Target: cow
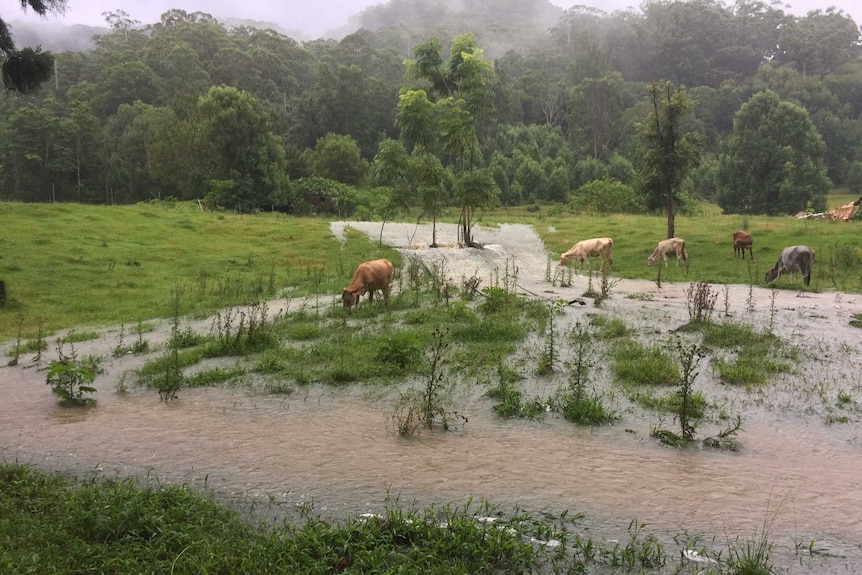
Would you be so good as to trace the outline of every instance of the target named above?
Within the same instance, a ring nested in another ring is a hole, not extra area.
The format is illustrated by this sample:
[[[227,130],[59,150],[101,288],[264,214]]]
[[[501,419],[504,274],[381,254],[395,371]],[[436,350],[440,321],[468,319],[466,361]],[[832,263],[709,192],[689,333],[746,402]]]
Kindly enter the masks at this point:
[[[373,292],[381,289],[385,303],[389,303],[390,283],[393,272],[393,264],[385,258],[361,263],[357,269],[349,286],[343,289],[342,297],[344,309],[348,309],[357,304],[363,294],[369,293],[369,302],[373,301]]]
[[[751,259],[753,259],[753,253],[752,249],[753,245],[753,238],[749,232],[742,230],[737,230],[733,232],[733,239],[734,257],[742,256],[742,259],[745,259],[745,250],[748,249]]]
[[[652,254],[648,257],[647,262],[650,267],[660,256],[663,260],[664,266],[667,267],[667,256],[670,254],[675,254],[677,258],[677,268],[681,259],[684,261],[687,269],[689,266],[689,261],[687,252],[685,246],[685,239],[675,237],[658,242],[658,243]]]
[[[781,277],[781,275],[791,273],[791,281],[795,281],[796,272],[802,273],[804,286],[809,286],[812,268],[815,258],[815,252],[812,248],[802,245],[788,247],[783,249],[775,265],[765,273],[764,283],[769,283]]]
[[[558,266],[563,266],[567,260],[575,260],[579,262],[579,269],[582,269],[584,261],[591,257],[600,257],[602,260],[602,268],[607,263],[611,269],[613,265],[612,249],[613,247],[613,239],[606,237],[602,238],[595,238],[581,241],[577,243],[570,249],[561,255]]]

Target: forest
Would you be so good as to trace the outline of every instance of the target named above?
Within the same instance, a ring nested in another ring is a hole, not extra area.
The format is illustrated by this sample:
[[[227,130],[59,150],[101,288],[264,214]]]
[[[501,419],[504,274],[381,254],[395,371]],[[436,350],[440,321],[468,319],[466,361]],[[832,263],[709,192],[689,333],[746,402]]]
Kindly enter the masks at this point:
[[[106,14],[106,33],[94,37],[90,50],[54,52],[53,74],[38,90],[0,95],[0,201],[124,204],[156,200],[195,200],[208,207],[240,211],[277,210],[291,214],[386,219],[405,212],[435,219],[446,206],[460,209],[469,243],[469,222],[479,210],[497,205],[565,204],[590,213],[663,211],[668,188],[681,211],[689,197],[714,201],[727,213],[785,214],[823,209],[825,193],[837,186],[862,195],[862,46],[859,26],[845,13],[831,9],[794,16],[767,2],[741,0],[729,6],[717,0],[655,1],[633,10],[608,13],[583,7],[561,10],[545,0],[509,0],[493,3],[392,0],[353,16],[357,30],[338,40],[298,41],[274,30],[220,22],[207,13],[169,10],[155,23],[140,23],[121,11]]]

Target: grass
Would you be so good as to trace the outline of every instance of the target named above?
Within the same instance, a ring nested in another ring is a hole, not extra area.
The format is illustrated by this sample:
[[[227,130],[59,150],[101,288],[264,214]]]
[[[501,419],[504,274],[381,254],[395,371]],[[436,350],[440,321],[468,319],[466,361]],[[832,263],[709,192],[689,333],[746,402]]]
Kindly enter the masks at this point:
[[[613,360],[613,372],[616,379],[626,387],[633,388],[644,386],[673,386],[678,384],[680,378],[674,359],[663,349],[656,346],[647,347],[632,339],[626,338],[616,341],[611,348],[611,356]]]
[[[170,292],[177,285],[186,291],[182,313],[198,318],[228,306],[248,304],[263,298],[317,294],[335,297],[350,280],[359,262],[383,256],[398,264],[398,251],[379,247],[362,233],[349,233],[343,245],[332,235],[327,219],[295,218],[273,213],[242,215],[201,212],[196,204],[145,203],[129,206],[0,203],[2,252],[0,256],[0,277],[6,284],[8,302],[0,310],[0,341],[35,338],[41,321],[46,334],[73,327],[88,328],[171,317]],[[758,284],[783,247],[801,243],[811,245],[819,254],[809,290],[837,289],[857,293],[862,291],[862,251],[857,247],[860,222],[808,221],[785,217],[745,216],[755,240],[755,262],[733,259],[729,233],[742,226],[743,216],[724,216],[713,204],[697,203],[690,215],[677,217],[677,235],[685,237],[692,260],[690,272],[668,268],[663,279],[670,281]],[[646,267],[646,258],[665,233],[665,218],[660,215],[615,215],[611,217],[569,213],[565,208],[552,217],[522,209],[498,209],[484,215],[483,224],[522,223],[534,226],[552,256],[566,250],[578,239],[608,235],[615,239],[613,276],[625,278],[655,279],[655,268]],[[784,278],[773,284],[780,288],[800,288]],[[829,198],[838,205],[852,197]]]
[[[0,464],[0,563],[6,573],[169,573],[176,575],[207,573],[372,573],[495,574],[624,572],[629,573],[688,572],[679,552],[669,550],[637,520],[630,521],[627,535],[615,540],[593,539],[584,533],[583,515],[565,512],[557,516],[544,512],[537,517],[521,510],[506,513],[487,502],[405,509],[398,501],[387,501],[382,512],[334,521],[315,515],[312,505],[275,524],[255,524],[235,510],[219,504],[211,495],[199,494],[186,486],[99,477],[80,479],[44,472],[19,464]],[[771,544],[763,534],[753,543],[733,541],[727,566],[732,573],[768,573],[772,571]]]
[[[822,220],[798,220],[792,217],[724,215],[716,205],[696,201],[690,215],[676,216],[675,235],[686,239],[691,265],[688,274],[672,265],[663,270],[663,281],[674,281],[746,284],[762,285],[764,274],[775,262],[782,248],[802,243],[810,246],[818,253],[809,290],[818,291],[832,289],[855,293],[862,291],[862,256],[858,241],[862,221],[846,222]],[[648,267],[646,261],[658,241],[666,238],[666,218],[662,215],[639,215],[617,214],[610,216],[571,213],[565,207],[558,216],[529,212],[523,208],[500,208],[484,215],[483,224],[518,223],[533,225],[552,256],[557,256],[578,241],[586,238],[608,236],[614,238],[614,261],[613,276],[630,279],[656,279],[657,267]],[[731,236],[733,231],[743,227],[744,220],[754,239],[755,261],[734,259]],[[845,194],[827,197],[829,205],[835,207],[856,199]],[[792,285],[788,276],[772,284],[779,288],[799,289],[802,282]]]
[[[374,257],[385,257],[397,264],[400,260],[397,250],[380,249],[363,234],[351,233],[343,246],[332,234],[327,219],[293,218],[278,214],[232,215],[201,211],[193,204],[112,206],[0,203],[2,217],[0,277],[6,284],[8,302],[0,310],[0,342],[17,336],[17,316],[24,315],[22,330],[26,338],[34,335],[41,318],[47,332],[78,326],[99,326],[171,317],[170,290],[175,284],[185,288],[183,315],[202,316],[231,305],[249,304],[261,297],[278,297],[288,288],[290,296],[314,293],[335,294],[348,284],[358,263]]]
[[[5,571],[19,573],[82,573],[86,572],[195,574],[200,573],[327,573],[347,571],[357,573],[529,573],[540,559],[538,550],[521,531],[478,521],[494,511],[484,506],[405,511],[391,505],[383,516],[366,519],[356,517],[337,524],[309,516],[297,525],[287,524],[266,529],[252,524],[233,511],[185,487],[121,480],[95,479],[81,482],[16,465],[1,465],[0,476],[0,561]]]

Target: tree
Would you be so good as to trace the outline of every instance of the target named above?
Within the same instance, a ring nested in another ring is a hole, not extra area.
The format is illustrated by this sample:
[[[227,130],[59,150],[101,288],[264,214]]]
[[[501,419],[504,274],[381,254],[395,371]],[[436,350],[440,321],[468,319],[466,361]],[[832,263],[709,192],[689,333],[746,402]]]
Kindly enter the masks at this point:
[[[160,127],[157,138],[149,147],[148,159],[151,177],[168,190],[175,190],[183,198],[199,198],[208,194],[215,203],[226,208],[244,212],[272,205],[284,205],[287,199],[288,180],[284,171],[285,153],[281,138],[271,132],[269,115],[254,97],[233,87],[211,87],[207,94],[194,101],[182,99],[175,105],[175,117]]]
[[[312,175],[330,179],[349,185],[357,185],[363,180],[367,172],[367,163],[363,159],[356,141],[350,136],[329,133],[318,141],[309,158],[309,165]]]
[[[43,52],[39,47],[33,48],[16,49],[12,31],[0,16],[0,64],[2,68],[2,76],[4,85],[8,91],[23,93],[31,92],[37,89],[53,75],[54,57],[50,52]],[[66,0],[21,0],[21,4],[24,11],[28,7],[41,16],[45,16],[48,12],[61,13],[65,11]]]
[[[679,195],[683,181],[688,172],[699,163],[702,147],[702,137],[694,132],[684,132],[684,122],[693,112],[693,102],[683,88],[676,88],[672,82],[658,82],[648,85],[648,91],[652,108],[646,121],[638,125],[639,148],[642,170],[639,183],[642,191],[646,196],[648,208],[659,209],[663,206],[667,215],[667,238],[674,237],[675,206],[681,201]]]
[[[718,203],[726,213],[761,214],[791,214],[810,207],[818,211],[825,209],[825,193],[831,186],[824,161],[825,145],[805,109],[789,102],[783,101],[772,90],[756,93],[735,115],[733,132],[720,155],[717,176],[719,184]]]
[[[405,137],[410,142],[421,142],[425,150],[434,153],[446,152],[452,160],[460,202],[459,240],[465,245],[476,246],[472,234],[472,224],[476,209],[484,209],[487,196],[500,193],[490,173],[477,177],[465,175],[476,167],[481,159],[478,138],[478,123],[492,110],[494,74],[490,61],[485,60],[472,35],[468,34],[454,38],[448,65],[444,63],[440,55],[441,46],[438,40],[432,39],[418,46],[414,51],[415,59],[407,62],[409,77],[430,83],[430,92],[438,98],[432,107],[424,90],[407,90],[399,104],[399,127],[407,130]],[[407,101],[413,101],[406,111],[403,105]],[[471,204],[481,198],[483,206]],[[480,192],[477,188],[485,185],[490,187]],[[401,115],[409,110],[409,115]]]

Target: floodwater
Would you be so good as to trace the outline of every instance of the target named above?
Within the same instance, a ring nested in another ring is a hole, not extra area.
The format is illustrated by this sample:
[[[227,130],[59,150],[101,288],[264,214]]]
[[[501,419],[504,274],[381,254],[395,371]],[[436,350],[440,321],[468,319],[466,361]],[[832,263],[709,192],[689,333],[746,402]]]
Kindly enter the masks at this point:
[[[95,409],[61,409],[44,382],[44,371],[8,367],[0,369],[4,401],[0,403],[0,450],[3,458],[47,469],[143,476],[207,487],[227,497],[270,499],[288,504],[313,503],[320,514],[339,517],[383,510],[388,494],[404,503],[464,505],[469,497],[529,510],[582,513],[597,524],[590,536],[621,537],[632,518],[648,526],[646,532],[671,537],[676,534],[697,535],[717,549],[734,540],[755,540],[764,529],[792,572],[858,572],[862,567],[862,460],[855,439],[838,439],[800,421],[746,422],[741,452],[723,452],[699,448],[679,450],[662,447],[649,437],[648,421],[627,421],[626,427],[580,428],[552,417],[543,422],[504,421],[491,414],[490,402],[477,400],[462,410],[470,419],[458,432],[424,433],[413,439],[402,439],[385,428],[389,402],[349,390],[307,389],[289,396],[257,395],[245,389],[186,389],[179,399],[165,403],[153,391],[101,392]],[[822,552],[814,557],[817,569],[795,557],[794,544],[806,547],[813,540]]]
[[[61,409],[45,383],[45,373],[33,367],[0,367],[0,457],[45,469],[153,478],[210,489],[228,501],[274,503],[287,515],[308,503],[323,516],[337,518],[384,511],[386,502],[397,497],[401,505],[464,504],[472,497],[502,508],[586,515],[577,526],[589,538],[628,540],[627,528],[634,519],[659,538],[671,555],[680,552],[673,536],[695,537],[711,552],[725,550],[730,542],[756,542],[764,535],[774,546],[775,565],[784,573],[862,573],[862,457],[860,415],[862,330],[849,326],[847,318],[862,311],[862,298],[850,294],[810,293],[731,286],[725,295],[730,316],[759,325],[773,324],[783,340],[804,350],[800,367],[753,391],[722,385],[704,364],[697,384],[712,404],[743,420],[738,452],[699,448],[671,449],[648,437],[657,415],[623,407],[624,421],[609,427],[582,428],[550,415],[543,422],[502,420],[493,413],[482,385],[461,381],[453,405],[470,420],[456,432],[435,432],[404,440],[386,428],[387,415],[393,411],[393,398],[369,385],[298,388],[292,396],[261,394],[247,388],[183,389],[179,398],[165,404],[154,391],[134,388],[119,394],[113,388],[134,357],[108,361],[108,373],[96,379],[98,405],[90,409]],[[447,257],[446,269],[456,278],[482,273],[490,285],[513,260],[519,263],[519,285],[534,293],[566,299],[583,293],[587,280],[579,275],[570,289],[555,288],[544,280],[548,258],[539,238],[526,226],[502,226],[476,237],[495,249],[410,252],[423,257]],[[666,331],[687,321],[685,284],[657,286],[645,281],[620,281],[602,311],[663,341]],[[417,237],[415,226],[386,225],[386,240],[393,245],[407,236],[428,243],[431,237]],[[79,344],[79,353],[109,356],[115,339]],[[590,307],[567,309],[565,322],[582,321]],[[846,423],[826,423],[832,412],[848,416]],[[697,431],[700,438],[721,429],[713,423]],[[834,407],[843,392],[850,400],[846,407]],[[378,237],[379,223],[362,228]],[[437,230],[455,237],[454,226]],[[664,427],[674,429],[670,416]]]

